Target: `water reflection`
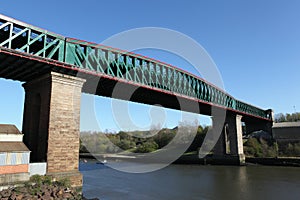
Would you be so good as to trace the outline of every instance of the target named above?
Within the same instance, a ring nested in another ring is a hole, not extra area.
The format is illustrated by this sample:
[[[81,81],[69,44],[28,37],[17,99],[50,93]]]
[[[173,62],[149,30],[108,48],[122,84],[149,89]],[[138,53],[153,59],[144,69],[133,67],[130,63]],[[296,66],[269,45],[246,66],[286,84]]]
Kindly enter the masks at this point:
[[[172,165],[164,169],[154,172],[142,174],[133,174],[121,172],[109,168],[102,164],[97,164],[94,162],[80,163],[80,169],[84,176],[84,183],[83,192],[88,198],[96,197],[104,199],[154,200],[167,199],[178,200],[186,199],[190,200],[209,199],[236,200],[234,199],[250,200],[283,199],[300,200],[300,168],[252,166],[243,167],[227,166],[218,166]]]

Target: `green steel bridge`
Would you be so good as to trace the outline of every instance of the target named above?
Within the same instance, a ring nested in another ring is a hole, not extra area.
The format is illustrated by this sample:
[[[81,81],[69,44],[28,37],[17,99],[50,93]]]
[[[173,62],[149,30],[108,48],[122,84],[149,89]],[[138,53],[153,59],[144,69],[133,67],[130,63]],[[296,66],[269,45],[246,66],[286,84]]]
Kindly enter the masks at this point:
[[[13,19],[0,14],[0,77],[10,79],[26,82],[35,78],[46,72],[53,71],[75,76],[84,76],[87,81],[82,92],[93,93],[99,95],[111,97],[113,88],[117,83],[121,83],[125,89],[129,88],[137,90],[134,95],[130,100],[148,104],[154,104],[158,103],[169,108],[179,109],[178,103],[173,103],[178,98],[199,103],[200,111],[205,114],[209,114],[209,110],[214,107],[241,114],[250,118],[258,118],[261,120],[272,121],[270,110],[264,110],[238,100],[219,88],[194,75],[168,64],[127,51],[62,36],[48,31]],[[95,88],[94,83],[96,78],[100,79],[94,92],[91,88]]]

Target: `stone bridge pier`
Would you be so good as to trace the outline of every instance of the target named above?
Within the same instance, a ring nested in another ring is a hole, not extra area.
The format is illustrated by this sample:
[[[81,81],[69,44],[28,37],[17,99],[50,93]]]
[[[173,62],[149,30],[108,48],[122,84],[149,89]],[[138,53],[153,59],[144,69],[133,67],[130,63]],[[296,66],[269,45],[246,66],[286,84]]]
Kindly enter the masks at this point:
[[[217,118],[219,117],[213,117],[212,120],[213,127],[218,126],[222,126],[218,129],[222,131],[214,148],[214,159],[218,160],[222,163],[230,163],[237,164],[241,165],[245,163],[245,157],[243,148],[242,131],[242,116],[235,113],[227,112],[226,115],[225,120],[219,119]]]
[[[83,79],[54,72],[49,73],[23,84],[25,91],[25,100],[23,122],[23,126],[24,142],[31,151],[31,162],[47,162],[47,166],[46,173],[55,179],[66,178],[70,178],[72,186],[77,187],[82,187],[82,176],[78,170],[79,158],[80,120],[80,103],[82,87],[85,81]]]
[[[256,118],[249,116],[243,116],[233,112],[227,111],[226,115],[225,120],[220,119],[217,117],[212,118],[213,123],[213,127],[218,127],[219,125],[219,130],[222,130],[221,135],[215,134],[219,137],[214,149],[214,155],[216,159],[221,159],[224,164],[227,160],[235,161],[233,162],[241,165],[245,163],[245,157],[243,147],[243,129],[242,127],[244,122],[246,132],[244,133],[248,134],[257,131],[262,130],[272,134],[272,130],[273,120],[274,119],[272,110],[267,110],[269,117],[270,115],[270,120],[260,119],[261,118]]]

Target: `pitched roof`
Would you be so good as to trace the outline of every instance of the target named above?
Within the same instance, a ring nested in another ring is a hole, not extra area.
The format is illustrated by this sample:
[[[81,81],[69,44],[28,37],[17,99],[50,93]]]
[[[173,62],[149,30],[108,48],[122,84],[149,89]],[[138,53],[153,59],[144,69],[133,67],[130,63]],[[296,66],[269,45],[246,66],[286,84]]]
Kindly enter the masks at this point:
[[[29,150],[23,142],[0,142],[0,153],[3,152],[29,152]]]
[[[273,124],[273,128],[277,128],[288,127],[300,127],[300,122],[299,121],[297,122],[287,122],[275,123]]]
[[[21,134],[21,133],[17,128],[15,125],[5,124],[0,124],[0,134]]]

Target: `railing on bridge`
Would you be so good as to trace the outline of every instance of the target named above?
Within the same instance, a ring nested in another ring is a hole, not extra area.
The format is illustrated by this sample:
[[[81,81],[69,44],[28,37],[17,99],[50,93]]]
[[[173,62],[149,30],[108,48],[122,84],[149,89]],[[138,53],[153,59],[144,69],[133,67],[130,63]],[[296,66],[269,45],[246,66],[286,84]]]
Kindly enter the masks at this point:
[[[76,68],[96,73],[109,75],[109,76],[127,80],[132,82],[165,90],[197,99],[206,102],[238,111],[270,120],[269,112],[237,100],[225,92],[200,78],[165,63],[129,52],[87,42],[61,36],[57,34],[17,21],[5,16],[0,15],[0,46],[48,59],[50,59],[69,64]]]

